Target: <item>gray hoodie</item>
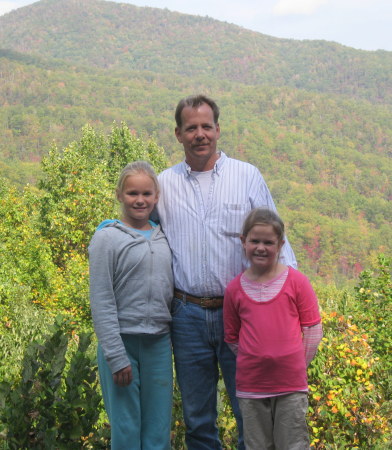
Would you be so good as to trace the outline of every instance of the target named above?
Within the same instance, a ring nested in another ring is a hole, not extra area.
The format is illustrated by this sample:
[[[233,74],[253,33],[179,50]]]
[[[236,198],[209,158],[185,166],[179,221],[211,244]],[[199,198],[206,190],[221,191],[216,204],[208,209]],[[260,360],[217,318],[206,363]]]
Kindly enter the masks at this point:
[[[173,283],[171,253],[165,237],[159,225],[154,229],[150,241],[121,223],[113,222],[96,231],[91,240],[89,247],[90,281],[90,301],[94,326],[98,339],[110,368],[113,374],[130,364],[120,334],[161,334],[169,332],[169,324],[171,320],[170,307],[173,295]]]

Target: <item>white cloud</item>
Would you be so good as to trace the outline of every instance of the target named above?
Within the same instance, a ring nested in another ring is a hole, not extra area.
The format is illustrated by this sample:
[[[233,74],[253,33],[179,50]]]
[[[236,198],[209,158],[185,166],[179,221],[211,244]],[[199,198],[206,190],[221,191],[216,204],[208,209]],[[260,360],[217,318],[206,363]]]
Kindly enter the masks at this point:
[[[12,0],[4,1],[0,0],[0,16],[14,10],[26,5],[33,3],[38,0]]]
[[[15,5],[15,2],[7,1],[0,1],[0,15],[2,15],[18,7],[18,5]]]
[[[328,0],[279,0],[273,9],[273,12],[278,15],[301,14],[309,15],[313,13],[322,5],[328,3]]]

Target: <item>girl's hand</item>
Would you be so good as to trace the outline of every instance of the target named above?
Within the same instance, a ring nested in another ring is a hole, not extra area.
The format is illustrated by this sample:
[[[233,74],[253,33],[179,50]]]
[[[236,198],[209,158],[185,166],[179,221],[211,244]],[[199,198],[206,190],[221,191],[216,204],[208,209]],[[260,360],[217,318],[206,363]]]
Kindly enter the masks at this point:
[[[128,366],[118,371],[113,374],[113,380],[115,384],[122,387],[127,386],[131,383],[132,379],[132,372],[131,365]]]

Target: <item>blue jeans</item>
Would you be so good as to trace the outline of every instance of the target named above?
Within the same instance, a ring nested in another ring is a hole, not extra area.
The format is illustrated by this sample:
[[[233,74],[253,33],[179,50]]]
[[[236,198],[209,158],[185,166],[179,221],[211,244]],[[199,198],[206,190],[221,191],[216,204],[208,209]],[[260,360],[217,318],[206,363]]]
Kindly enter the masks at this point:
[[[111,450],[170,450],[172,395],[172,359],[169,333],[161,335],[121,335],[131,364],[133,378],[130,385],[123,387],[114,384],[112,374],[103,354],[102,348],[98,345],[98,366],[104,402],[111,426]]]
[[[177,378],[182,398],[183,412],[186,429],[186,442],[188,450],[218,450],[222,448],[216,423],[217,417],[217,386],[219,375],[219,364],[237,423],[239,434],[238,449],[244,449],[241,413],[235,393],[235,380],[236,360],[235,356],[224,341],[223,326],[223,308],[211,309],[206,309],[194,304],[175,298],[172,305],[172,340]]]

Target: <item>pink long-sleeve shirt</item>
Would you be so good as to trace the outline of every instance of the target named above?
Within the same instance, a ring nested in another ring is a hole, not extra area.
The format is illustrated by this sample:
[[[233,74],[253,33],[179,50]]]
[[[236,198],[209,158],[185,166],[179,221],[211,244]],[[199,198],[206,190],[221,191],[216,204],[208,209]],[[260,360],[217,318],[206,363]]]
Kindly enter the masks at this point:
[[[317,298],[306,276],[293,268],[289,268],[288,276],[281,290],[275,297],[268,301],[260,302],[253,300],[245,293],[241,286],[240,275],[230,282],[225,292],[224,307],[225,341],[230,344],[239,342],[237,361],[236,384],[238,391],[249,392],[267,392],[274,393],[294,391],[307,389],[307,381],[305,355],[302,338],[302,327],[308,327],[320,323],[320,317]]]

